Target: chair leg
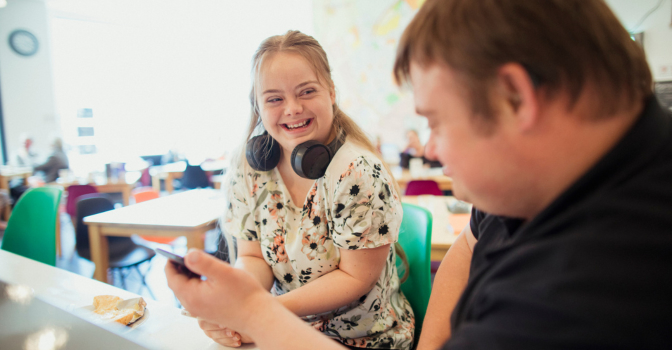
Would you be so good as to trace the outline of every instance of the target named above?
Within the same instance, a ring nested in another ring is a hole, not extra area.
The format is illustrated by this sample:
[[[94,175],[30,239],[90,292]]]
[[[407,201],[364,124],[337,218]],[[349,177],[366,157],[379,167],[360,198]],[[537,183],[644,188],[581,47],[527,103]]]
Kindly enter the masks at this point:
[[[145,286],[149,293],[152,298],[156,300],[156,298],[151,289],[146,282],[145,275],[142,274],[140,270],[138,265],[134,265],[133,267],[134,267],[140,277],[142,286]],[[151,263],[149,268],[151,269]],[[148,270],[147,273],[149,270],[148,268]]]
[[[126,290],[125,277],[123,272],[123,268],[119,268],[120,281],[121,283],[122,289]]]
[[[62,257],[61,238],[61,232],[60,215],[57,214],[55,226],[56,252],[57,259],[58,258]]]

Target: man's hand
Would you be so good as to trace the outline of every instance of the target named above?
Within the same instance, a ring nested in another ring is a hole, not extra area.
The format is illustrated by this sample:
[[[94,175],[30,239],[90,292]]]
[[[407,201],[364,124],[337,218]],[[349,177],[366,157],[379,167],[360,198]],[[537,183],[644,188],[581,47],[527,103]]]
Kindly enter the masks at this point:
[[[185,257],[185,263],[190,270],[205,277],[205,280],[191,278],[179,273],[172,263],[167,263],[165,268],[168,284],[182,304],[193,316],[216,325],[223,325],[247,333],[249,328],[253,325],[252,315],[259,315],[263,309],[273,303],[272,296],[262,288],[261,284],[244,271],[235,268],[199,250],[192,250]]]

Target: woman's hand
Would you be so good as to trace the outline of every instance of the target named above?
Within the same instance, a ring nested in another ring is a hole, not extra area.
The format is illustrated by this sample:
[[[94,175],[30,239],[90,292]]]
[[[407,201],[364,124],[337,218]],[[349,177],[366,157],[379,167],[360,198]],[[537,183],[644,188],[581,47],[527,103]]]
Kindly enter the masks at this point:
[[[219,344],[229,347],[239,347],[243,343],[251,343],[254,341],[247,336],[246,336],[235,331],[220,325],[206,321],[202,319],[198,319],[199,326],[203,330],[205,334]]]

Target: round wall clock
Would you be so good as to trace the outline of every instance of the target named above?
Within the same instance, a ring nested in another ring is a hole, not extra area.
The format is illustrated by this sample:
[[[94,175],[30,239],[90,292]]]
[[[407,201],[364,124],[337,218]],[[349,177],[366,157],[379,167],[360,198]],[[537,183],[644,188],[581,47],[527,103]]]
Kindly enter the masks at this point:
[[[20,55],[25,56],[29,56],[33,55],[37,52],[38,48],[38,40],[33,34],[28,31],[24,30],[15,30],[10,34],[9,39],[9,44],[13,51]]]

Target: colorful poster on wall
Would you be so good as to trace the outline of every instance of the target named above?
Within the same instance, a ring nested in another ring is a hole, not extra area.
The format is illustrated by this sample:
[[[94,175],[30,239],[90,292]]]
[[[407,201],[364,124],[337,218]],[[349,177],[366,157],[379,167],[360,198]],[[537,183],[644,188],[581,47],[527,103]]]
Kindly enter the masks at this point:
[[[403,147],[406,129],[417,128],[418,124],[425,125],[424,119],[415,115],[412,93],[409,89],[401,89],[395,85],[392,70],[398,41],[405,28],[425,0],[379,0],[375,1],[331,0],[314,2],[316,36],[327,52],[332,68],[340,107],[363,127],[373,139],[379,137],[383,143],[396,143]]]

